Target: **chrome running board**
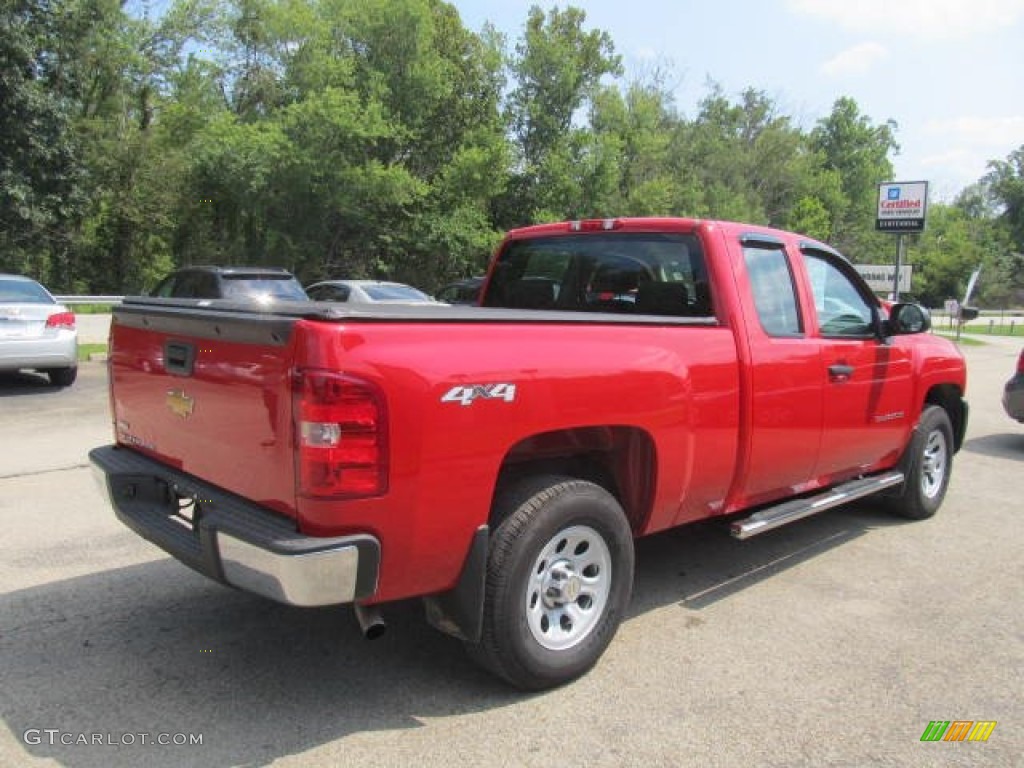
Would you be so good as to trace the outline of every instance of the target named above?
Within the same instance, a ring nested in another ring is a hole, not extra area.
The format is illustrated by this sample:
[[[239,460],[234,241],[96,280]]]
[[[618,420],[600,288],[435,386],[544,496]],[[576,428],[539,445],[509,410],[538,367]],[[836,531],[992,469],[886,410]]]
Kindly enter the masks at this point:
[[[805,498],[787,501],[761,510],[744,519],[731,523],[730,531],[733,537],[743,540],[826,510],[875,493],[904,482],[904,473],[894,470],[880,474],[855,480],[833,487],[820,494]]]

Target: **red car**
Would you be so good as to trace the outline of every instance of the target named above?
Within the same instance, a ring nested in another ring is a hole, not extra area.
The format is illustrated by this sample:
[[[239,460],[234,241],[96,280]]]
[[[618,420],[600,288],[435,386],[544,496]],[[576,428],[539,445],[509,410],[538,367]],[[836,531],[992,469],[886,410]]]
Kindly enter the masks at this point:
[[[516,686],[536,690],[569,681],[594,665],[625,616],[633,581],[635,537],[713,517],[728,518],[733,535],[745,539],[868,494],[906,518],[929,518],[941,505],[967,422],[965,364],[952,342],[929,334],[929,314],[917,305],[896,303],[887,314],[853,267],[830,246],[796,234],[738,223],[666,218],[575,221],[511,231],[495,255],[479,307],[363,306],[357,309],[317,302],[248,310],[235,303],[131,299],[115,310],[109,362],[114,443],[90,455],[119,518],[135,531],[209,577],[294,605],[353,604],[368,636],[381,632],[386,602],[421,596],[432,624],[465,640],[474,658]]]

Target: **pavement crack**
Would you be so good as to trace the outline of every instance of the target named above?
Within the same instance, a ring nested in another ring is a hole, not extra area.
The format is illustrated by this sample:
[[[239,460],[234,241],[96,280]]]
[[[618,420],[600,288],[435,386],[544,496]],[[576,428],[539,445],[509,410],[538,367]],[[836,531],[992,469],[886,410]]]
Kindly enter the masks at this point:
[[[79,463],[66,466],[37,470],[18,472],[11,474],[0,475],[0,480],[15,479],[49,474],[79,469],[89,468],[89,463]]]

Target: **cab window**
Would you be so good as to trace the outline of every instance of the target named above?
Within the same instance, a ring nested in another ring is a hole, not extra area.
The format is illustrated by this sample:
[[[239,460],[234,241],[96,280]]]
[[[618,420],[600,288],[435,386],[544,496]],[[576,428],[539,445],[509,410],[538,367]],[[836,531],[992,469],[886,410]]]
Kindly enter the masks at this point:
[[[511,241],[500,256],[483,301],[486,306],[520,309],[549,309],[565,311],[668,316],[714,320],[713,299],[700,241],[695,235],[679,233],[608,233],[565,235]]]
[[[811,286],[820,331],[823,336],[834,337],[861,337],[873,335],[873,313],[870,305],[851,278],[836,264],[825,256],[804,251],[805,263]]]
[[[781,247],[766,247],[759,245],[745,245],[743,249],[744,258],[751,284],[755,306],[761,326],[768,336],[799,336],[803,330],[793,278],[785,252]]]

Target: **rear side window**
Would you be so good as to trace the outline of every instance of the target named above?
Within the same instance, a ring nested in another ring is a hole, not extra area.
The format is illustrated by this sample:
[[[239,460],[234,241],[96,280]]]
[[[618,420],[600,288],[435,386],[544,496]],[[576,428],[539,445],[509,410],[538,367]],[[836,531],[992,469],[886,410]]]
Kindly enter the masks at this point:
[[[306,292],[310,299],[320,301],[325,301],[344,302],[348,301],[350,294],[350,287],[343,285],[324,284],[313,286],[307,289]]]
[[[485,297],[485,306],[519,309],[543,309],[689,317],[709,317],[713,315],[712,299],[703,252],[698,237],[687,234],[636,233],[602,233],[559,236],[511,241],[501,254]]]
[[[177,281],[177,275],[170,275],[161,281],[152,292],[153,296],[166,298],[174,295],[173,291]]]
[[[412,287],[398,284],[390,285],[367,285],[362,288],[370,298],[375,301],[402,301],[429,302],[432,300],[427,295]]]
[[[760,323],[765,333],[771,336],[791,336],[802,334],[802,326],[793,279],[785,251],[779,248],[745,245],[743,249],[744,259],[751,285],[755,305]]]
[[[216,280],[214,275],[205,272],[189,271],[167,277],[155,290],[153,294],[160,297],[181,298],[218,298],[218,292]]]

